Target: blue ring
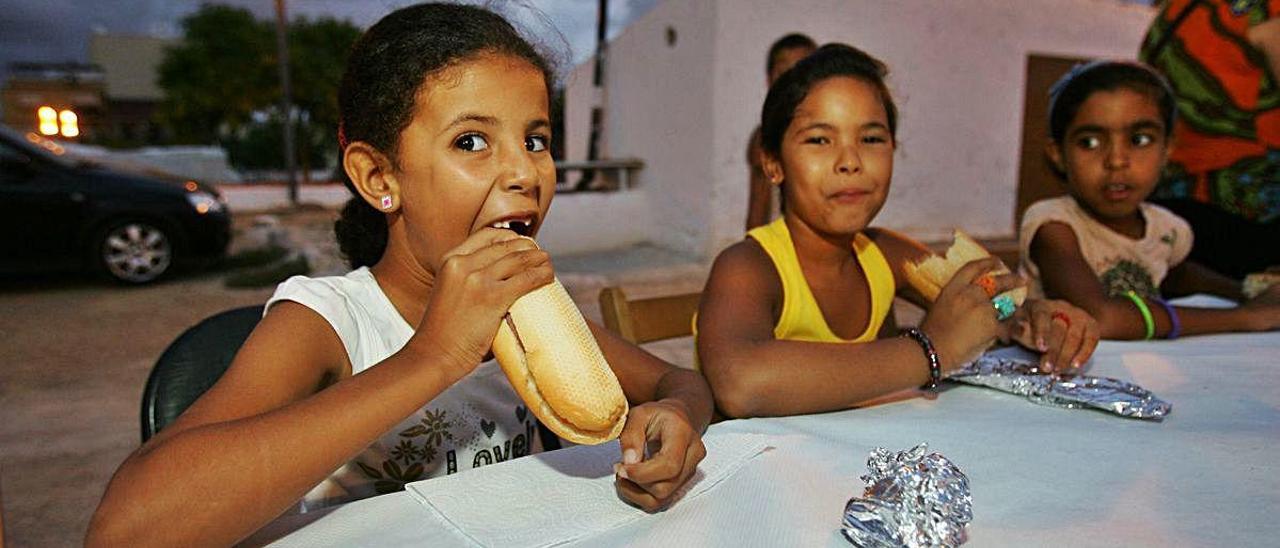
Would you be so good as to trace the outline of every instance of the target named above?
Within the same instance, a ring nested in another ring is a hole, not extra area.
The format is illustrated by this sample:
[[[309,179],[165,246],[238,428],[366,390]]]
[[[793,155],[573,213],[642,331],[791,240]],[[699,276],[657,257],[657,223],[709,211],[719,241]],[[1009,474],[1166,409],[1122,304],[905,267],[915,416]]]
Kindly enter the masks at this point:
[[[998,321],[1002,321],[1007,319],[1013,315],[1017,307],[1012,297],[1006,294],[1002,294],[992,299],[992,305],[996,312]]]

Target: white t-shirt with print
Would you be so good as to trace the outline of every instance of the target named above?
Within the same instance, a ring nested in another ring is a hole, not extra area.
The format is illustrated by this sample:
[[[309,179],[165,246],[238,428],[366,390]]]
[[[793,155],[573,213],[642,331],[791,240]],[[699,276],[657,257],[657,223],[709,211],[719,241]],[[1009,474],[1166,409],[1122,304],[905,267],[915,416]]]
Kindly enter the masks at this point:
[[[1134,239],[1113,231],[1093,218],[1069,195],[1037,201],[1025,211],[1019,234],[1020,274],[1027,278],[1032,298],[1044,298],[1044,293],[1039,268],[1030,258],[1031,241],[1041,226],[1048,222],[1061,222],[1072,228],[1079,242],[1082,255],[1102,283],[1108,296],[1120,296],[1130,289],[1147,298],[1160,298],[1159,287],[1170,269],[1184,261],[1190,252],[1193,241],[1193,232],[1187,222],[1165,208],[1145,202],[1139,206],[1146,223],[1145,233],[1141,239]]]
[[[405,483],[450,474],[542,451],[537,422],[510,385],[497,362],[490,359],[368,446],[362,453],[332,474],[303,497],[301,512],[403,489]],[[342,339],[355,376],[400,350],[414,333],[414,329],[401,317],[367,268],[359,268],[343,276],[312,278],[297,275],[280,284],[265,308],[283,300],[297,302],[319,313]],[[281,466],[287,466],[288,458],[281,458]]]

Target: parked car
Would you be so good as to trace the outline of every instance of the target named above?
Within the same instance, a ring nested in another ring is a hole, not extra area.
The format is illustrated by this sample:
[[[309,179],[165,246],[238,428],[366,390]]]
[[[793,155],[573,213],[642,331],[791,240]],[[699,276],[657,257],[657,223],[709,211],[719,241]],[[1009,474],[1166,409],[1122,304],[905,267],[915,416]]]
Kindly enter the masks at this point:
[[[73,156],[61,145],[37,135],[0,127],[0,271],[11,273],[89,268],[126,284],[141,284],[157,280],[180,264],[224,256],[230,239],[230,214],[223,198],[212,185],[156,172],[129,171]]]

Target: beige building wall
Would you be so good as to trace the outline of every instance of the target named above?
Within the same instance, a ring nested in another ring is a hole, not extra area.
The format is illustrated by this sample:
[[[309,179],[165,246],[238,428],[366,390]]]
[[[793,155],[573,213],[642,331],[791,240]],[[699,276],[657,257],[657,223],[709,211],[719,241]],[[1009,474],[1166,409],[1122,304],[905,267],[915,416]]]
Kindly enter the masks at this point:
[[[89,52],[90,62],[99,66],[105,74],[106,93],[113,100],[140,101],[159,101],[164,96],[156,83],[158,67],[163,59],[164,48],[172,44],[173,40],[148,36],[109,34],[95,34],[90,37]]]

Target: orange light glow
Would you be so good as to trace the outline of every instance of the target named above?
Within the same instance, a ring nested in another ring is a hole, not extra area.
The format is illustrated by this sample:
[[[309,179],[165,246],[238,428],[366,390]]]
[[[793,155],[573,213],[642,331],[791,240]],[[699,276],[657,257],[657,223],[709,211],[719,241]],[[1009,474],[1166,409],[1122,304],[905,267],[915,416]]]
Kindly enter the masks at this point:
[[[37,111],[40,133],[44,135],[57,135],[59,132],[57,117],[57,111],[51,107],[47,106],[42,106]]]
[[[64,110],[59,113],[59,119],[61,127],[61,134],[65,137],[69,138],[78,136],[80,132],[78,128],[78,117],[72,110]]]
[[[185,189],[189,192],[194,192],[198,190],[198,184],[194,181],[186,181],[185,186],[184,184]]]
[[[25,136],[28,141],[49,151],[54,154],[61,156],[65,153],[65,149],[53,141],[40,136],[29,131]]]

